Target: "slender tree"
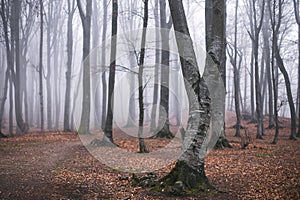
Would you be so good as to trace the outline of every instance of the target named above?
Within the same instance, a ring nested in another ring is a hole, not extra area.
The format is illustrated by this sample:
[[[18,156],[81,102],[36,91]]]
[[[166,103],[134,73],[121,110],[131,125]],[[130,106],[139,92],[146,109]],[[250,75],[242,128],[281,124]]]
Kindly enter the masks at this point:
[[[90,96],[90,61],[88,56],[90,52],[90,47],[91,25],[92,3],[92,1],[86,1],[86,5],[85,14],[82,7],[81,0],[77,0],[77,4],[80,15],[81,20],[83,29],[83,64],[84,62],[83,71],[83,94],[82,109],[80,125],[78,132],[81,134],[89,134],[90,118],[90,101],[91,103]]]
[[[264,14],[265,8],[265,0],[261,2],[260,10],[260,14],[258,15],[257,13],[256,4],[259,4],[259,2],[255,0],[250,0],[250,6],[252,7],[252,11],[253,13],[251,17],[253,18],[253,32],[248,32],[250,37],[252,41],[253,47],[254,65],[255,71],[254,69],[255,76],[256,104],[256,109],[257,127],[257,131],[256,138],[261,139],[264,131],[263,123],[263,119],[261,95],[261,88],[259,76],[259,60],[258,56],[259,50],[259,38],[260,32],[262,28]]]
[[[142,136],[143,135],[144,117],[144,110],[143,93],[144,89],[143,80],[143,72],[145,55],[146,39],[147,30],[148,22],[148,0],[145,0],[144,3],[144,11],[143,26],[142,37],[141,46],[141,50],[139,62],[138,85],[139,83],[139,112],[140,110],[139,117],[139,127],[138,131],[139,143],[140,153],[147,153],[148,151],[144,142],[144,140]]]
[[[274,44],[274,54],[276,61],[276,63],[278,67],[283,75],[285,82],[286,89],[291,116],[291,132],[290,139],[292,140],[296,140],[296,115],[295,108],[292,95],[290,79],[285,67],[284,64],[283,60],[280,53],[279,42],[279,37],[280,29],[283,17],[283,10],[282,12],[284,0],[278,0],[278,4],[276,0],[272,3],[275,4],[277,3],[276,7],[278,7],[278,13],[276,13],[277,21],[276,18],[273,19],[275,24],[273,31],[274,32],[273,36]]]
[[[111,35],[112,33],[111,46],[110,64],[109,73],[109,79],[108,92],[107,113],[105,129],[104,134],[104,141],[111,142],[109,143],[114,143],[113,138],[112,130],[113,126],[113,114],[114,98],[113,94],[115,82],[116,59],[117,46],[117,42],[118,14],[118,0],[113,0],[112,3],[112,30]]]
[[[40,30],[40,41],[39,58],[39,87],[40,105],[40,116],[41,132],[45,131],[44,130],[44,111],[43,94],[43,57],[43,35],[44,27],[43,29],[44,24],[43,15],[43,0],[40,0],[40,23],[41,21]]]
[[[68,5],[67,12],[68,17],[67,24],[67,62],[66,81],[65,99],[64,110],[64,131],[70,131],[70,111],[71,93],[71,78],[72,74],[73,46],[73,25],[72,27],[73,21],[73,17],[76,9],[75,5],[75,0],[69,0],[67,1]]]
[[[299,4],[299,0],[293,0],[294,6],[294,11],[296,20],[298,27],[298,90],[300,89],[300,15]],[[298,128],[297,137],[300,137],[300,112],[298,112],[299,116],[298,117]],[[298,108],[300,109],[300,91],[298,91]]]
[[[278,109],[278,103],[277,105],[278,97],[278,88],[277,90],[278,85],[277,76],[278,76],[275,72],[275,67],[278,67],[276,66],[275,65],[275,42],[277,42],[273,39],[272,42],[272,52],[271,56],[272,74],[273,93],[274,95],[274,111],[275,129],[275,133],[274,138],[272,142],[274,144],[276,144],[278,140],[279,132]],[[276,7],[274,1],[276,0],[273,0],[273,5],[271,8],[271,2],[269,1],[267,2],[270,18],[271,25],[272,29],[272,38],[274,38],[275,38],[275,31],[274,31],[276,27],[275,16],[276,16],[275,7]]]
[[[107,9],[108,5],[107,4],[107,0],[103,0],[103,18],[102,37],[102,46],[103,48],[101,54],[101,66],[103,69],[101,80],[102,82],[102,107],[101,126],[102,130],[106,129],[105,128],[107,111],[107,89],[106,70],[105,64],[106,56],[105,48],[106,44],[107,25]]]
[[[166,0],[159,0],[160,10],[160,22],[161,32],[160,30],[161,38],[161,72],[161,81],[160,96],[161,96],[160,100],[160,104],[164,109],[165,110],[160,110],[159,117],[159,123],[165,123],[161,126],[162,128],[155,137],[160,137],[173,138],[173,136],[171,132],[170,133],[169,111],[169,70],[170,72],[169,65],[170,54],[169,51],[169,31],[172,25],[172,18],[170,17],[169,21],[167,21],[166,10]]]

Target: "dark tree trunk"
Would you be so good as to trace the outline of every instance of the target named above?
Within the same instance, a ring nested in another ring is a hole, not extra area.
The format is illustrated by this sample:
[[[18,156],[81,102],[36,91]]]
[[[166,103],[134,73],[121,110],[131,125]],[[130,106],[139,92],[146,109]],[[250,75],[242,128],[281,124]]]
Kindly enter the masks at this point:
[[[83,91],[82,110],[80,124],[80,126],[78,132],[80,134],[87,134],[89,133],[90,123],[90,101],[91,103],[90,96],[91,96],[90,91],[90,62],[89,58],[90,48],[91,25],[92,1],[87,1],[86,3],[86,7],[85,11],[86,13],[85,14],[81,5],[81,1],[77,0],[77,4],[79,11],[83,29],[83,83]]]
[[[106,57],[106,53],[104,49],[105,49],[106,43],[107,22],[107,0],[103,0],[103,18],[102,37],[102,45],[103,49],[101,55],[101,67],[103,68],[101,80],[102,80],[102,108],[101,127],[104,132],[106,122],[107,108],[107,87],[106,72],[105,61]]]
[[[276,61],[278,67],[283,75],[285,81],[286,89],[291,116],[291,132],[290,139],[295,140],[296,140],[296,117],[295,108],[292,95],[290,80],[288,74],[286,70],[282,59],[280,54],[280,50],[278,44],[278,37],[281,24],[281,20],[283,16],[282,10],[282,6],[283,2],[281,1],[279,1],[278,6],[278,15],[277,13],[278,18],[275,23],[276,23],[273,29],[273,30],[275,33],[273,34],[274,46],[274,54]],[[274,11],[272,12],[275,12],[274,7],[273,9]],[[275,21],[275,18],[272,19]]]
[[[145,54],[146,38],[148,22],[148,0],[145,0],[144,3],[144,11],[143,26],[142,37],[141,46],[141,50],[139,62],[138,85],[139,83],[139,112],[140,110],[139,117],[139,127],[138,131],[139,143],[140,153],[146,153],[149,151],[147,150],[142,134],[143,136],[144,116],[144,111],[143,92],[144,88],[143,81],[143,71]]]
[[[66,86],[65,95],[64,114],[64,131],[70,131],[70,103],[71,99],[70,95],[71,91],[71,84],[72,66],[72,62],[73,42],[73,37],[72,22],[73,16],[72,9],[70,0],[68,0],[68,11],[67,30],[67,70],[65,76],[66,74]],[[72,5],[74,5],[74,0],[73,0],[73,4]]]
[[[160,36],[158,28],[159,28],[159,6],[158,4],[159,0],[155,0],[154,14],[155,20],[155,25],[156,29],[155,34],[156,41],[155,58],[155,70],[154,84],[153,97],[153,101],[152,105],[153,105],[151,112],[151,122],[150,126],[152,131],[155,131],[156,127],[157,105],[158,101],[158,97],[159,87],[158,83],[159,79],[159,71],[160,53],[160,48],[159,46]]]
[[[298,110],[299,108],[298,117],[298,128],[297,137],[300,137],[300,90],[299,92],[300,88],[300,21],[299,0],[293,0],[294,6],[294,11],[296,20],[298,27]]]
[[[40,41],[39,58],[39,87],[40,105],[40,116],[41,132],[45,131],[44,130],[44,111],[43,94],[43,63],[42,65],[43,59],[43,24],[44,26],[43,17],[43,0],[40,0],[40,24],[41,22],[40,29]]]
[[[112,30],[111,49],[110,62],[109,75],[108,96],[107,109],[107,113],[105,129],[104,134],[104,141],[111,142],[109,143],[114,143],[113,138],[113,131],[112,133],[113,125],[113,116],[114,98],[113,94],[115,82],[115,78],[116,60],[117,42],[118,14],[118,0],[113,0],[112,3]]]
[[[271,68],[271,59],[270,54],[271,56],[270,47],[270,41],[269,43],[270,37],[269,27],[270,19],[270,14],[269,9],[266,9],[266,13],[262,31],[263,31],[264,47],[265,56],[266,72],[268,87],[268,97],[269,105],[268,103],[269,117],[269,124],[268,128],[272,128],[274,127],[274,123],[273,100],[272,81]]]
[[[73,53],[73,30],[72,26],[73,18],[75,10],[75,0],[73,0],[71,5],[71,0],[68,0],[68,11],[67,30],[67,62],[66,81],[65,101],[64,108],[64,131],[71,131],[70,124],[70,112],[71,92],[71,85],[72,67],[72,63],[73,57],[72,59]]]
[[[160,109],[159,116],[159,123],[163,123],[164,124],[158,126],[162,128],[161,130],[160,130],[156,136],[156,137],[165,138],[172,138],[174,137],[172,133],[170,132],[169,111],[169,60],[170,56],[169,49],[169,31],[171,27],[172,24],[171,17],[169,22],[167,22],[166,11],[166,0],[161,0],[159,1],[160,9],[160,21],[161,33],[160,31],[162,44],[161,49],[161,76],[160,101],[160,105],[165,109],[163,110]]]
[[[275,72],[278,70],[274,68],[278,66],[275,66],[275,45],[276,41],[273,39],[276,37],[275,30],[275,20],[274,22],[275,16],[275,6],[273,3],[273,8],[271,8],[271,3],[268,1],[267,3],[269,12],[270,20],[271,18],[272,34],[272,55],[271,53],[272,75],[273,90],[274,98],[274,111],[275,129],[275,133],[274,138],[272,143],[275,144],[277,143],[279,134],[279,129],[278,112],[278,108],[277,104],[278,98],[278,91],[277,87],[278,87],[277,75]]]

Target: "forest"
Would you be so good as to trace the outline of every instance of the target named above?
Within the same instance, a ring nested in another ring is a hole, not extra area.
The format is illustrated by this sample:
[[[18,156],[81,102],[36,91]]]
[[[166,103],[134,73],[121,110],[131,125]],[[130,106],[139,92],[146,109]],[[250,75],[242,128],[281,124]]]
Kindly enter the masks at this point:
[[[300,199],[300,13],[299,0],[105,0],[0,0],[0,199],[206,199]]]

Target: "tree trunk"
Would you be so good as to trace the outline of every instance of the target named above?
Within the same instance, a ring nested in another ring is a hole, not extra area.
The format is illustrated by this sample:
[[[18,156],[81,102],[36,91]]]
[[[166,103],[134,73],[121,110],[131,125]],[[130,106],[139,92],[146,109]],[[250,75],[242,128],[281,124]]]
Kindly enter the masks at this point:
[[[66,81],[65,101],[64,108],[64,131],[71,131],[70,124],[70,111],[71,93],[71,82],[72,70],[73,42],[73,26],[72,28],[73,17],[75,10],[75,1],[73,0],[71,5],[71,0],[68,0],[68,11],[67,30],[67,62]]]
[[[47,101],[47,126],[48,130],[51,130],[52,128],[52,91],[51,84],[52,86],[51,79],[51,75],[52,71],[51,66],[51,49],[52,44],[51,43],[51,39],[52,23],[53,23],[52,19],[53,5],[53,1],[49,1],[48,6],[48,17],[47,22],[48,20],[47,27],[47,40],[46,38],[47,44],[47,70],[46,83]]]
[[[148,0],[145,0],[144,3],[144,11],[143,26],[142,37],[141,46],[141,50],[139,64],[138,82],[139,86],[139,112],[140,110],[139,117],[139,126],[138,133],[140,153],[147,153],[148,151],[144,142],[143,134],[144,118],[144,111],[143,92],[144,88],[143,81],[143,71],[145,54],[146,38],[148,22]]]
[[[211,57],[213,62],[217,65],[223,81],[224,86],[226,89],[226,29],[226,5],[224,0],[220,1],[215,0],[213,1],[206,1],[205,8],[206,31],[210,31],[206,33],[206,50]],[[220,132],[219,139],[215,147],[218,148],[230,148],[231,146],[228,141],[225,134],[225,123],[223,118],[224,127]],[[224,105],[220,105],[222,108],[218,111],[225,119],[225,101]],[[225,100],[225,95],[224,98]]]
[[[207,86],[203,78],[200,78],[198,67],[192,41],[190,36],[182,2],[181,0],[169,0],[169,4],[173,21],[175,21],[174,28],[177,33],[175,34],[181,62],[181,66],[184,78],[185,78],[185,84],[189,101],[189,116],[187,130],[184,138],[183,151],[178,160],[175,166],[168,175],[161,179],[168,187],[165,188],[171,192],[175,192],[178,194],[183,194],[188,191],[196,193],[201,192],[199,191],[212,188],[208,182],[204,169],[204,156],[201,152],[201,147],[208,130],[210,121],[210,100]],[[183,185],[183,190],[176,191],[176,185],[179,183]]]
[[[40,105],[40,116],[41,132],[45,131],[44,130],[44,111],[43,94],[43,57],[43,23],[44,25],[43,18],[43,0],[40,0],[40,19],[41,23],[40,28],[40,42],[39,59],[39,87]]]
[[[101,127],[104,132],[106,122],[107,108],[106,109],[107,103],[107,88],[106,71],[105,62],[106,58],[106,54],[104,50],[106,45],[106,41],[107,23],[107,0],[103,0],[103,18],[102,37],[102,45],[103,49],[101,55],[101,67],[103,68],[102,75],[101,80],[102,78],[102,110],[101,123]]]
[[[296,140],[296,117],[295,108],[292,95],[290,80],[282,59],[280,54],[280,50],[278,44],[278,37],[281,24],[281,20],[283,16],[282,10],[282,6],[283,2],[281,0],[278,4],[278,14],[275,16],[279,16],[277,21],[276,19],[276,23],[273,28],[274,35],[273,33],[274,47],[274,54],[276,61],[278,67],[283,75],[285,81],[286,89],[291,116],[291,132],[290,139],[292,140]],[[275,13],[275,9],[273,6],[273,14]],[[275,20],[274,16],[273,21]]]
[[[160,31],[162,44],[161,49],[161,77],[160,100],[160,104],[164,110],[160,109],[159,116],[159,123],[164,123],[157,126],[162,128],[155,137],[166,138],[172,138],[174,137],[172,133],[170,132],[169,111],[169,60],[170,56],[169,49],[169,31],[171,27],[172,21],[167,22],[166,11],[166,0],[161,0],[159,1],[160,9],[160,21],[161,33]]]
[[[272,80],[271,75],[271,62],[270,53],[271,55],[270,48],[270,44],[269,42],[270,38],[270,34],[268,29],[269,27],[270,18],[270,14],[269,9],[266,9],[266,13],[262,31],[263,31],[264,48],[265,54],[265,58],[266,70],[268,86],[268,98],[269,102],[268,106],[269,110],[269,124],[268,128],[273,128],[274,126],[273,102]]]
[[[159,65],[158,65],[160,61],[160,48],[159,46],[160,36],[158,28],[159,28],[159,9],[158,0],[155,0],[154,14],[155,20],[155,25],[156,29],[155,34],[156,42],[155,40],[156,45],[155,54],[155,74],[154,81],[153,100],[151,114],[151,122],[150,126],[152,131],[155,131],[156,127],[157,105],[158,101],[158,97],[159,87],[158,83],[159,79]]]
[[[85,8],[86,13],[85,14],[81,5],[81,1],[77,0],[77,4],[80,14],[83,30],[83,83],[83,91],[82,110],[80,124],[78,132],[80,134],[87,134],[89,133],[90,125],[90,101],[91,103],[90,96],[91,96],[90,91],[90,62],[89,57],[90,49],[91,21],[92,5],[92,1],[87,1],[86,4],[86,10]]]
[[[111,142],[109,143],[114,143],[113,138],[113,131],[112,133],[113,125],[113,116],[114,98],[113,94],[115,82],[115,76],[116,62],[117,42],[118,14],[118,0],[113,0],[112,3],[112,32],[111,45],[111,49],[109,75],[108,97],[107,108],[107,113],[105,129],[104,134],[104,141]]]

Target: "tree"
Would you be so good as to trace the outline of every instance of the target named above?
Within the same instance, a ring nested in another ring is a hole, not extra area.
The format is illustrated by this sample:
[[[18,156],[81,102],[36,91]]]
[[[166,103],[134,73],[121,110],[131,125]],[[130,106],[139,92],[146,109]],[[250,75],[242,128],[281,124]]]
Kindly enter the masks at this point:
[[[300,87],[300,15],[299,4],[299,0],[293,0],[294,5],[294,9],[295,17],[298,27],[298,91]],[[297,137],[300,137],[300,113],[299,111],[298,122],[298,130]],[[300,109],[300,92],[298,92],[298,106]]]
[[[264,45],[263,49],[265,56],[266,73],[268,86],[268,95],[269,105],[268,103],[269,109],[269,124],[268,128],[273,128],[274,126],[274,113],[273,98],[272,83],[271,66],[271,62],[270,41],[271,35],[269,29],[270,17],[270,13],[269,8],[266,8],[263,26],[262,29]]]
[[[107,0],[103,0],[103,19],[102,38],[102,45],[103,49],[101,53],[101,65],[104,69],[104,71],[102,73],[102,108],[101,123],[101,127],[103,131],[105,129],[107,110],[107,90],[106,71],[104,64],[105,66],[106,54],[105,50],[106,42],[107,24]]]
[[[139,143],[140,153],[147,153],[148,151],[144,142],[144,140],[142,136],[143,132],[144,120],[144,110],[143,93],[144,89],[143,80],[143,73],[145,54],[146,38],[148,22],[148,0],[145,0],[144,3],[144,11],[143,26],[142,37],[141,46],[141,50],[139,62],[138,85],[139,83],[139,114],[139,127],[138,131]]]
[[[202,154],[201,147],[208,130],[210,121],[210,111],[211,107],[209,93],[207,86],[203,78],[200,77],[197,61],[193,47],[193,43],[189,32],[187,22],[183,5],[181,0],[169,0],[169,4],[173,21],[174,21],[174,28],[177,33],[175,34],[181,62],[181,67],[185,81],[185,85],[189,101],[189,116],[187,128],[184,139],[183,150],[175,166],[168,175],[161,179],[168,185],[173,186],[179,183],[187,190],[199,192],[202,189],[212,188],[208,182],[204,169],[204,157]],[[178,191],[178,193],[182,193],[185,191]]]
[[[162,128],[155,137],[160,137],[173,138],[173,136],[171,132],[170,133],[169,110],[169,61],[170,57],[169,48],[169,31],[172,25],[172,20],[171,16],[169,20],[167,23],[166,10],[166,0],[161,0],[159,1],[160,9],[160,24],[161,32],[160,30],[162,44],[161,45],[161,84],[160,93],[161,97],[160,100],[160,104],[164,109],[165,110],[160,110],[159,117],[159,123],[163,122]]]
[[[283,15],[282,9],[284,2],[284,0],[278,0],[277,8],[278,6],[277,21],[274,16],[274,18],[273,18],[275,25],[272,31],[274,32],[273,36],[274,46],[274,54],[276,61],[276,63],[278,67],[283,75],[285,82],[286,89],[291,116],[291,132],[290,139],[292,140],[296,140],[296,115],[295,108],[292,95],[290,80],[288,74],[284,65],[284,63],[280,53],[280,47],[279,49],[278,39],[280,31],[281,23],[282,23]],[[276,0],[274,0],[272,4],[276,4]]]
[[[158,31],[159,23],[159,1],[157,0],[155,0],[154,10],[155,26],[156,29],[155,34],[156,42],[155,40],[156,45],[155,50],[155,70],[154,75],[155,73],[154,81],[153,100],[153,105],[157,105],[158,99],[158,88],[159,90],[158,83],[159,76],[158,75],[159,67],[158,63],[160,62],[160,52],[159,47],[160,43],[159,42],[160,38],[159,29]],[[151,122],[150,126],[152,131],[155,131],[156,127],[156,118],[157,110],[156,106],[152,106],[151,115]]]
[[[40,19],[41,23],[40,28],[40,41],[39,58],[39,87],[40,105],[40,116],[41,130],[43,133],[44,129],[44,111],[43,94],[43,63],[42,65],[43,59],[43,24],[44,26],[43,17],[43,0],[40,0]]]
[[[72,25],[73,21],[73,17],[76,9],[75,4],[75,0],[72,0],[71,4],[71,0],[68,0],[68,7],[67,12],[68,16],[67,25],[67,62],[66,81],[65,101],[64,108],[64,131],[70,131],[70,114],[71,88],[71,79],[72,71],[73,43],[73,27]]]
[[[226,22],[226,7],[224,1],[205,1],[205,6],[206,40],[206,49],[207,53],[211,56],[213,61],[217,66],[221,75],[225,88],[226,84],[226,32],[225,28]],[[217,148],[229,147],[230,148],[231,146],[226,138],[224,128],[220,135],[219,139],[216,145]],[[225,103],[222,109],[218,111],[225,117]],[[225,128],[225,122],[224,125]]]
[[[114,143],[113,138],[112,130],[113,126],[113,114],[114,98],[113,94],[115,81],[116,59],[117,46],[117,42],[118,14],[118,0],[113,0],[112,3],[112,30],[111,35],[112,33],[111,44],[111,52],[110,59],[109,76],[108,95],[107,110],[107,114],[104,134],[104,141],[111,142],[109,143]]]
[[[238,65],[237,60],[238,55],[237,42],[237,24],[238,4],[238,0],[236,0],[235,13],[235,22],[233,47],[232,48],[229,44],[228,49],[228,54],[230,58],[230,63],[232,64],[234,73],[234,91],[235,105],[236,119],[237,119],[235,127],[236,127],[236,131],[235,136],[237,137],[241,137],[240,131],[241,125],[241,120],[240,101],[240,68],[242,59],[240,55],[240,60]]]
[[[272,55],[271,59],[272,71],[272,82],[273,86],[274,102],[274,111],[275,129],[275,133],[274,138],[272,142],[274,144],[276,144],[278,140],[279,132],[278,110],[277,102],[278,100],[278,91],[277,86],[278,88],[277,74],[275,74],[275,55],[274,57],[275,51],[275,42],[277,42],[273,39],[272,42]],[[275,38],[275,20],[274,20],[276,15],[275,14],[275,3],[271,9],[271,4],[268,0],[268,8],[270,17],[270,21],[272,29],[272,38],[274,38]]]
[[[90,101],[91,103],[90,96],[90,61],[88,56],[90,52],[90,47],[91,25],[92,3],[92,1],[86,1],[86,9],[84,14],[84,12],[81,4],[81,0],[77,0],[77,4],[80,15],[81,20],[83,29],[83,64],[84,62],[83,71],[83,92],[82,111],[81,115],[80,126],[78,132],[81,134],[89,134],[90,118]]]
[[[259,37],[263,22],[264,13],[265,9],[265,0],[261,1],[260,12],[261,10],[260,15],[257,15],[256,3],[260,3],[255,0],[249,0],[250,2],[250,7],[252,8],[252,12],[251,16],[253,24],[252,30],[251,32],[247,31],[252,41],[253,48],[254,64],[255,81],[256,99],[256,109],[257,127],[257,131],[256,138],[261,139],[264,131],[263,123],[263,119],[261,95],[261,88],[259,76],[259,63],[258,65],[259,60],[258,56],[259,50]],[[256,18],[260,17],[260,19]]]

